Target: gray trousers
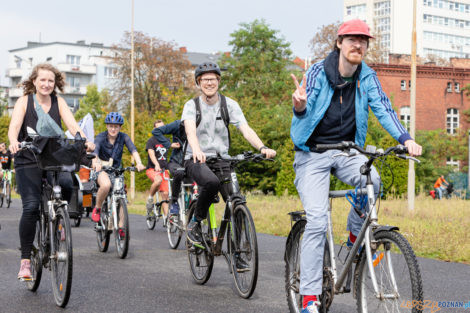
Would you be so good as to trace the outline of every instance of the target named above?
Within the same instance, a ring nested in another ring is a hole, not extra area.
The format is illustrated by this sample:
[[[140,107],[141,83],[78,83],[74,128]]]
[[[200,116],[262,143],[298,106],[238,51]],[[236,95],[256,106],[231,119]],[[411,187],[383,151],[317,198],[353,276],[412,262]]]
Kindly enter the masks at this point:
[[[352,186],[359,186],[364,187],[366,183],[366,177],[360,174],[359,169],[368,160],[363,154],[350,157],[343,156],[331,157],[342,151],[336,150],[329,150],[323,153],[297,151],[295,155],[294,168],[296,174],[295,183],[304,209],[306,213],[307,222],[301,245],[301,260],[300,295],[320,295],[322,290],[323,255],[328,221],[327,213],[329,204],[329,197],[330,173],[333,168],[335,176],[342,181]],[[352,207],[348,217],[347,227],[354,235],[358,235],[363,222]],[[375,192],[377,195],[380,187],[380,178],[375,168],[372,168],[371,174]]]

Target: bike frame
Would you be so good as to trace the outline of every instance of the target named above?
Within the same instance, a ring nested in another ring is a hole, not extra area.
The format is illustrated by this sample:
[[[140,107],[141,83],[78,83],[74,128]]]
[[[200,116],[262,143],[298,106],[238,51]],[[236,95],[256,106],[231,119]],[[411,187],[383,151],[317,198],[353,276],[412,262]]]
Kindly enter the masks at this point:
[[[365,221],[344,263],[344,267],[338,277],[333,239],[332,218],[331,216],[332,208],[331,200],[328,210],[327,238],[328,242],[332,274],[334,280],[335,294],[344,292],[343,284],[352,266],[354,260],[360,247],[364,244],[368,267],[375,294],[379,298],[385,298],[394,299],[398,298],[398,292],[390,259],[390,255],[386,255],[385,259],[389,262],[389,267],[391,270],[390,275],[394,289],[394,293],[385,295],[379,293],[378,286],[373,264],[372,255],[372,249],[376,249],[376,242],[372,234],[379,228],[377,212],[375,204],[376,200],[374,189],[369,170],[366,174],[366,188],[359,191],[360,194],[367,194],[369,211],[366,215]],[[331,198],[344,197],[347,191],[343,191],[331,196]],[[395,226],[391,229],[398,229]],[[368,162],[372,163],[370,160]]]
[[[222,253],[228,260],[228,256],[222,251],[222,246],[225,236],[227,226],[231,226],[231,233],[232,237],[236,238],[235,230],[232,226],[234,222],[233,212],[234,204],[242,203],[246,203],[245,199],[240,193],[240,189],[236,173],[232,168],[230,180],[226,180],[221,182],[221,184],[228,183],[232,183],[232,194],[228,196],[225,207],[224,215],[221,221],[220,227],[217,233],[217,226],[214,203],[212,203],[209,209],[209,220],[210,226],[212,233],[212,239],[214,246],[212,252],[214,256],[220,256]],[[238,242],[234,239],[234,250],[238,250]]]
[[[44,255],[52,259],[56,258],[56,248],[54,240],[50,240],[54,237],[53,222],[56,217],[56,213],[55,209],[60,206],[64,204],[66,209],[68,202],[62,199],[61,187],[58,183],[58,171],[53,171],[52,179],[52,183],[50,184],[46,180],[43,184],[43,190],[50,189],[51,195],[47,202],[47,215],[43,208],[41,212],[40,212],[42,216],[47,216],[47,227],[45,226],[46,221],[41,219],[41,232],[42,243],[43,248],[48,245],[50,246],[50,250],[49,255]],[[66,261],[66,256],[59,252],[57,256],[58,261]],[[46,227],[49,233],[49,236],[46,236]]]

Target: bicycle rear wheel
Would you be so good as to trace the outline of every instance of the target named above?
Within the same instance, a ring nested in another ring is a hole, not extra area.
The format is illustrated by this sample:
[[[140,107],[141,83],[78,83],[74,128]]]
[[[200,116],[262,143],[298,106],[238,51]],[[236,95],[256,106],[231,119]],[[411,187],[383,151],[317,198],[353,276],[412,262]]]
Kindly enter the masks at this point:
[[[358,312],[422,312],[417,305],[412,309],[402,306],[402,303],[422,303],[423,299],[423,290],[420,270],[414,253],[408,241],[400,234],[394,231],[380,231],[374,235],[377,242],[377,248],[374,252],[376,257],[373,265],[380,295],[380,297],[376,296],[373,288],[366,256],[365,252],[363,252],[358,269],[358,274],[355,286],[357,298],[357,306]],[[395,291],[394,284],[397,288]]]
[[[191,273],[196,283],[201,284],[205,284],[209,279],[211,275],[212,270],[214,261],[214,257],[212,253],[205,248],[204,249],[194,246],[187,238],[186,244],[190,266]],[[210,240],[210,233],[209,220],[207,219],[201,222],[202,233],[204,238]],[[188,223],[193,217],[196,205],[196,200],[190,206],[189,210],[188,219]]]
[[[96,224],[96,230],[95,228],[96,233],[97,241],[98,248],[100,252],[105,252],[108,250],[110,239],[110,231],[108,231],[108,220],[107,205],[107,201],[105,201],[102,206],[100,222]]]
[[[43,264],[42,261],[43,255],[41,243],[41,230],[40,221],[38,220],[36,224],[36,233],[32,248],[30,260],[31,264],[31,271],[32,279],[29,281],[27,281],[27,288],[31,291],[35,292],[39,286],[41,281]]]
[[[54,299],[57,305],[64,308],[67,305],[71,292],[73,269],[73,258],[71,225],[66,207],[61,205],[56,212],[56,217],[53,222],[53,238],[50,240],[54,242],[56,250],[55,255],[51,256],[52,283]]]
[[[116,249],[117,254],[119,258],[123,259],[127,256],[129,245],[130,236],[129,229],[129,223],[127,205],[125,199],[121,199],[123,198],[117,200],[116,206],[116,210],[115,214],[117,214],[117,218],[118,224],[114,226],[114,233]]]
[[[256,288],[258,273],[258,252],[257,239],[255,227],[250,211],[244,204],[237,204],[233,211],[233,219],[235,224],[227,228],[228,251],[230,256],[232,272],[237,290],[240,296],[244,298],[250,298]],[[237,250],[234,246],[238,246]]]
[[[303,236],[306,224],[306,220],[300,220],[295,223],[290,232],[287,239],[284,258],[286,263],[285,268],[285,282],[286,294],[289,310],[292,313],[300,313],[302,309],[303,296],[300,293],[300,272],[301,248]],[[330,269],[331,267],[331,263],[329,257],[329,251],[328,242],[325,243],[323,262],[323,279],[322,288],[323,292],[320,296],[321,305],[319,308],[319,312],[327,312],[332,302],[334,293],[333,290],[333,280]]]

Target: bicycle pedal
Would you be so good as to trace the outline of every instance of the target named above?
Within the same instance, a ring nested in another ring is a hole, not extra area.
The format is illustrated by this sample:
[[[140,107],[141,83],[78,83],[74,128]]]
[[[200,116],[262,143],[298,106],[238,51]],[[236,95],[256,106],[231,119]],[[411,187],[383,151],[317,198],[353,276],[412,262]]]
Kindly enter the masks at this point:
[[[25,282],[29,282],[33,281],[33,278],[29,277],[30,278],[26,277],[17,278],[20,280],[18,281]]]
[[[203,250],[207,249],[203,246],[199,244],[194,244],[194,246]]]

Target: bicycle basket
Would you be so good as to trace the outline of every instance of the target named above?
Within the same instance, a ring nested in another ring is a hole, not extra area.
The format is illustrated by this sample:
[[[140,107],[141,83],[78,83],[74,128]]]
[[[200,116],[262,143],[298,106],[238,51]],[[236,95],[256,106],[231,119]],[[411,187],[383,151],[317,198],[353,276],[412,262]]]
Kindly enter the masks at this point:
[[[58,167],[62,168],[66,167],[70,169],[70,171],[79,171],[80,160],[85,151],[84,144],[85,140],[79,139],[64,139],[60,137],[46,137],[40,136],[33,139],[33,144],[37,149],[36,158],[37,156],[38,167],[42,169],[58,168]]]

